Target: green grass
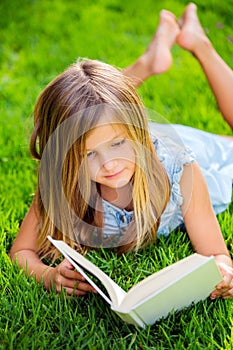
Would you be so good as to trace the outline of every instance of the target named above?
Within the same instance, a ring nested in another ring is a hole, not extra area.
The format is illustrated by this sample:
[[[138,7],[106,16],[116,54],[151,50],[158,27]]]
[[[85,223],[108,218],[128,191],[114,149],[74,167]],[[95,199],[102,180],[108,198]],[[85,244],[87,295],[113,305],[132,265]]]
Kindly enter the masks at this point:
[[[36,163],[29,157],[28,142],[33,123],[30,116],[36,97],[45,85],[79,56],[103,60],[120,67],[130,64],[144,49],[149,42],[158,21],[158,13],[161,8],[167,8],[175,12],[178,17],[187,1],[128,0],[123,2],[119,0],[81,0],[77,1],[47,0],[1,0],[0,5],[0,28],[1,32],[0,53],[0,264],[0,349],[197,349],[224,349],[229,350],[233,348],[233,310],[232,301],[217,300],[213,302],[208,299],[179,312],[170,314],[167,318],[143,330],[123,323],[99,296],[91,295],[86,298],[69,298],[63,293],[59,295],[45,290],[31,278],[27,278],[16,266],[12,266],[7,254],[30,204],[36,185]],[[161,114],[171,122],[186,124],[216,133],[231,134],[230,129],[224,124],[200,67],[192,56],[175,45],[173,49],[174,64],[166,74],[149,79],[139,90],[145,105]],[[192,249],[187,236],[182,232],[175,233],[159,241],[156,247],[151,246],[136,254],[131,253],[119,258],[109,251],[89,254],[90,259],[100,266],[126,290],[132,285],[149,274],[191,253]],[[226,62],[233,68],[233,30],[232,25],[233,5],[231,0],[222,1],[210,0],[205,2],[198,0],[200,19],[214,45]],[[232,206],[218,218],[228,247],[232,253],[233,223]]]

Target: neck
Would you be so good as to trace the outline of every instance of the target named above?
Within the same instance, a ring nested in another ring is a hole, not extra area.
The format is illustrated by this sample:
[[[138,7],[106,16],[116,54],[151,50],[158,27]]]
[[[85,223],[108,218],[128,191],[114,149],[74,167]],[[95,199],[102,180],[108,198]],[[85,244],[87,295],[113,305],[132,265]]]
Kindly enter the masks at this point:
[[[122,209],[131,210],[133,209],[132,190],[132,185],[133,184],[129,183],[128,184],[120,188],[112,188],[102,185],[100,187],[100,194],[103,199],[116,206]]]

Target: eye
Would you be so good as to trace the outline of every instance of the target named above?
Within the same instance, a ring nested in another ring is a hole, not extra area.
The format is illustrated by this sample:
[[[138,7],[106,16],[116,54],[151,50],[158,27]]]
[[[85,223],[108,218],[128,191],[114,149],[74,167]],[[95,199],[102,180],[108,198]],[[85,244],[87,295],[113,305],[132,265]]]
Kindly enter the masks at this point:
[[[93,158],[95,156],[95,152],[94,151],[91,151],[87,152],[87,157],[89,158]]]
[[[123,139],[118,140],[110,145],[112,146],[110,147],[117,147],[123,145],[125,143],[126,139],[125,138]]]

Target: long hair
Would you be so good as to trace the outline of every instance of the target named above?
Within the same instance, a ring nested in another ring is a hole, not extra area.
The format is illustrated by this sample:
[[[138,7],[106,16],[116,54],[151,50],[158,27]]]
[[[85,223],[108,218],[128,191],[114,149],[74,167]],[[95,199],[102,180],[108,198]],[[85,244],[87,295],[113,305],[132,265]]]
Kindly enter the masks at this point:
[[[103,216],[98,188],[90,179],[86,158],[86,139],[91,129],[98,125],[102,115],[114,115],[114,122],[119,123],[124,130],[127,136],[132,142],[136,157],[136,167],[132,182],[133,191],[132,195],[134,214],[133,220],[117,248],[120,253],[133,249],[138,249],[146,244],[155,241],[161,215],[164,210],[169,199],[170,187],[167,175],[157,156],[149,134],[147,117],[141,101],[129,80],[121,71],[107,64],[94,60],[83,59],[72,65],[57,77],[42,91],[37,100],[34,110],[34,130],[31,137],[30,148],[32,156],[41,161],[40,173],[36,199],[40,218],[38,230],[38,255],[57,257],[57,252],[46,238],[48,234],[57,239],[61,239],[73,246],[80,244],[85,247],[93,246],[94,241],[102,235]]]

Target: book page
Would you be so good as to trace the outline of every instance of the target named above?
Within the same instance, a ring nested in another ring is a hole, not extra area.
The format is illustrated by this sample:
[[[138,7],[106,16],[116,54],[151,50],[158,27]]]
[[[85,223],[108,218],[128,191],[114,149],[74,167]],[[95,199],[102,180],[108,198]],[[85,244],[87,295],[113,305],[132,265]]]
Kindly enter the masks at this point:
[[[48,238],[54,245],[71,263],[86,279],[88,283],[90,283],[98,292],[111,306],[118,307],[127,293],[120,287],[108,276],[104,272],[91,262],[83,256],[70,247],[63,241],[55,240],[48,236]],[[106,296],[103,292],[85,272],[81,267],[82,267],[98,278],[100,282],[104,285],[110,297]]]
[[[191,275],[196,271],[200,270],[199,274],[200,275],[196,274],[197,280],[193,280],[191,276],[189,283],[191,283],[190,287],[195,289],[204,287],[200,285],[197,286],[198,277],[204,275],[200,268],[204,265],[210,263],[210,268],[212,273],[215,278],[216,284],[221,281],[222,277],[217,267],[213,257],[206,257],[198,254],[194,254],[190,256],[181,260],[176,263],[169,266],[159,271],[148,277],[130,289],[121,304],[119,310],[122,311],[126,311],[130,310],[149,298],[159,292],[173,284],[177,281],[184,278],[187,275]],[[208,274],[205,278],[208,283]]]

